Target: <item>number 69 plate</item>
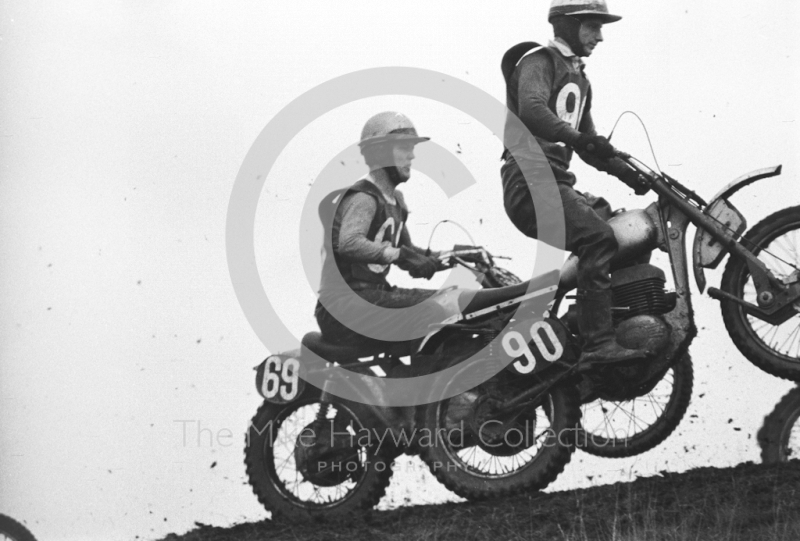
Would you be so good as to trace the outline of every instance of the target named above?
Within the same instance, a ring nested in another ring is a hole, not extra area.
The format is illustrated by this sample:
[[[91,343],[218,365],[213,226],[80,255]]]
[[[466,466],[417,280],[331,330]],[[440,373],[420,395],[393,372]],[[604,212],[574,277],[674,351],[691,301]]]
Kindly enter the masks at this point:
[[[274,355],[269,357],[257,367],[256,385],[259,394],[269,402],[279,404],[284,404],[292,401],[302,394],[305,387],[305,382],[302,376],[303,367],[299,360],[293,357]]]

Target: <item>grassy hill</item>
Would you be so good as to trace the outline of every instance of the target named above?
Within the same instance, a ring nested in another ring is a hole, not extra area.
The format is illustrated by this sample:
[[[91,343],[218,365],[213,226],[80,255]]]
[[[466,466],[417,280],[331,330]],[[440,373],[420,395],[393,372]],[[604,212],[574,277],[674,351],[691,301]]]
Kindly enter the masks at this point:
[[[473,540],[676,541],[690,540],[709,541],[800,541],[800,460],[776,465],[743,464],[732,468],[701,468],[678,474],[664,472],[659,476],[639,479],[632,482],[554,493],[535,493],[479,502],[405,507],[390,511],[371,511],[346,523],[296,523],[269,520],[225,528],[201,526],[183,535],[170,534],[162,541],[226,541],[287,540],[349,541],[358,540],[448,540],[469,541]]]

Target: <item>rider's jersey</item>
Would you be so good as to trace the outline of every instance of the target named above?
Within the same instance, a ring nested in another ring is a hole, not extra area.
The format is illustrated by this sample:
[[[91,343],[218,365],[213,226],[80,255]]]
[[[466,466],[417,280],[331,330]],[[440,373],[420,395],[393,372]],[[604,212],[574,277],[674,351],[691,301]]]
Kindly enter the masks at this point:
[[[531,133],[549,161],[568,169],[573,151],[562,143],[574,144],[581,132],[594,133],[594,127],[589,113],[591,102],[591,86],[583,70],[583,63],[577,56],[564,56],[571,51],[560,43],[551,43],[551,47],[544,47],[532,42],[526,42],[511,48],[504,57],[502,67],[507,86],[507,106],[510,112],[519,117]],[[534,151],[529,137],[507,121],[504,140],[506,148],[522,156],[533,158],[542,154]]]
[[[366,236],[368,240],[377,243],[387,242],[395,248],[399,245],[408,215],[408,211],[400,192],[396,191],[394,204],[388,202],[378,187],[363,178],[345,191],[330,196],[328,201],[322,204],[329,205],[327,209],[320,208],[320,215],[325,229],[323,248],[323,262],[320,289],[320,295],[342,290],[342,282],[336,278],[340,274],[348,288],[357,289],[371,285],[378,287],[388,287],[386,276],[389,271],[389,264],[363,262],[350,260],[340,253],[339,238],[343,215],[341,202],[348,195],[358,192],[368,194],[375,200],[377,207]]]

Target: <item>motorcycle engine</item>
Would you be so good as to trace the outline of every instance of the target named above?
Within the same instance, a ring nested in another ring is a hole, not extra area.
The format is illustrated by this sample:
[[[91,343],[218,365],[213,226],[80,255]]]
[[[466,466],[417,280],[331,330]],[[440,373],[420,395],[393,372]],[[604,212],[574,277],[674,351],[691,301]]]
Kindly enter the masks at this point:
[[[644,348],[657,352],[667,343],[670,333],[670,328],[660,315],[670,312],[675,306],[676,297],[674,293],[668,294],[664,288],[666,280],[663,270],[649,264],[640,264],[615,271],[611,275],[611,286],[613,298],[613,306],[612,311],[618,342],[628,348]],[[579,334],[576,307],[572,304],[566,316],[566,323],[573,334]]]
[[[613,295],[614,317],[615,321],[619,321],[640,315],[656,315],[665,313],[671,310],[668,306],[667,296],[664,286],[666,281],[664,271],[650,264],[641,264],[635,266],[623,268],[611,274],[611,287]]]
[[[675,298],[667,294],[664,287],[666,281],[664,271],[650,264],[641,264],[616,271],[611,275],[611,286],[613,297],[613,314],[618,344],[631,349],[643,348],[653,351],[658,351],[668,342],[670,329],[666,322],[659,316],[672,310],[675,305]]]

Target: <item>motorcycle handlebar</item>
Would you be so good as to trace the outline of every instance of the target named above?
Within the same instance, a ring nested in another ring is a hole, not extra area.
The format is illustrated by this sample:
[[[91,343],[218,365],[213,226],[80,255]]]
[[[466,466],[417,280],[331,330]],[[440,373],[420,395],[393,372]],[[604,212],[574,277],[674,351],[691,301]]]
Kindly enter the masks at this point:
[[[465,265],[467,263],[475,263],[479,261],[484,264],[489,266],[493,266],[493,256],[485,248],[479,247],[466,248],[466,249],[458,247],[449,251],[441,252],[438,257],[442,264],[451,267],[457,264]]]
[[[672,189],[676,191],[684,197],[694,202],[701,207],[707,206],[706,201],[692,190],[682,184],[675,179],[659,171],[654,171],[638,159],[629,154],[614,148],[613,156],[622,160],[635,171],[644,178],[651,190],[655,184],[664,183]],[[595,145],[590,143],[586,148],[590,152],[595,149]]]
[[[646,170],[641,167],[639,162],[629,154],[614,148],[614,156],[621,159],[638,172],[646,176],[651,180],[653,179],[653,171],[648,169]],[[589,153],[593,153],[597,146],[590,142],[586,147],[586,149]]]
[[[615,149],[614,155],[631,167],[638,173],[646,177],[651,183],[658,176],[650,169],[643,165],[640,161],[629,154],[619,150]]]

